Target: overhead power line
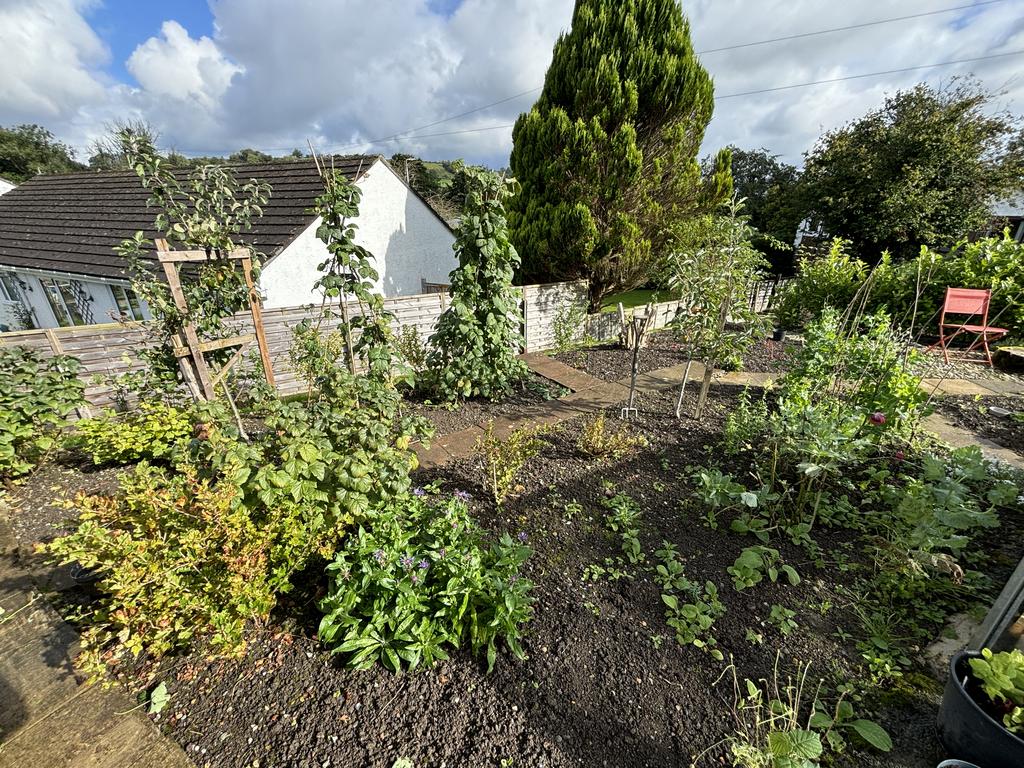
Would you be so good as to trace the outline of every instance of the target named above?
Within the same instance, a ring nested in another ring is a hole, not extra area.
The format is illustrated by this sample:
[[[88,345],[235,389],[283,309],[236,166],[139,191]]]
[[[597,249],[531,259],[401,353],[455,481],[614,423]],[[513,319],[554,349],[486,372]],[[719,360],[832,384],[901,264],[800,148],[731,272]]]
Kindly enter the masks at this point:
[[[812,37],[842,31],[846,31],[895,22],[937,15],[962,10],[967,10],[1002,2],[1006,0],[982,0],[981,2],[914,14],[854,24],[815,31],[800,33],[751,42],[698,51],[699,55],[746,48],[764,45],[772,43]]]
[[[887,70],[800,83],[715,96],[715,100],[739,97],[804,87],[878,76],[973,62],[1024,54],[1024,50],[1019,50],[1003,53],[948,61]]]
[[[698,55],[728,51],[817,36],[838,32],[921,18],[996,4],[1007,0],[982,0],[978,2],[913,14],[806,32],[697,51]],[[346,145],[347,148],[369,144],[383,143],[400,138],[416,138],[408,135],[413,133],[492,108],[542,90],[543,85],[538,86],[457,114],[451,115],[421,126],[411,128],[386,136],[354,144]]]
[[[529,89],[457,114],[449,115],[435,121],[385,136],[334,147],[333,152],[369,145],[388,143],[401,140],[483,132],[512,127],[513,123],[438,133],[413,135],[418,131],[430,128],[480,112],[540,91],[543,85]],[[992,5],[1007,0],[981,0],[973,3],[913,14],[806,32],[697,51],[698,55],[734,50],[846,31]],[[1014,55],[1019,55],[1021,51],[1007,53],[848,76],[715,96],[716,100],[798,88],[916,70]],[[264,149],[285,151],[290,147],[274,147]]]
[[[733,98],[845,81],[879,76],[980,61],[1024,54],[1023,50],[933,63],[819,80],[714,96],[716,100]],[[412,136],[399,135],[378,141],[380,143],[398,140],[425,138],[488,131],[514,127],[514,123],[461,130]],[[362,146],[369,142],[358,143],[335,148],[336,151],[358,146]]]

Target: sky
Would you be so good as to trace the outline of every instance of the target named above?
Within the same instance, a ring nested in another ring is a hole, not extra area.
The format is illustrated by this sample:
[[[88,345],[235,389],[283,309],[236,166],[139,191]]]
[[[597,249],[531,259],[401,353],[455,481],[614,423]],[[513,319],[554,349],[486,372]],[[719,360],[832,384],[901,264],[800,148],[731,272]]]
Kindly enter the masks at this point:
[[[117,119],[145,119],[159,131],[161,147],[189,154],[226,154],[247,146],[278,155],[312,144],[320,152],[410,153],[429,159],[464,159],[497,167],[506,166],[511,145],[511,122],[537,98],[555,39],[571,24],[572,0],[87,0],[0,0],[0,124],[41,123],[87,159],[89,146]],[[705,138],[704,154],[729,144],[748,149],[763,147],[796,165],[823,131],[838,127],[880,105],[886,95],[923,81],[939,87],[956,75],[972,74],[999,97],[995,107],[1024,115],[1024,0],[903,0],[899,3],[853,0],[683,0],[694,44],[716,84],[716,111]],[[722,51],[715,49],[935,11],[943,13]],[[1001,54],[998,58],[864,77],[855,76]],[[797,88],[784,87],[823,79],[835,82]]]

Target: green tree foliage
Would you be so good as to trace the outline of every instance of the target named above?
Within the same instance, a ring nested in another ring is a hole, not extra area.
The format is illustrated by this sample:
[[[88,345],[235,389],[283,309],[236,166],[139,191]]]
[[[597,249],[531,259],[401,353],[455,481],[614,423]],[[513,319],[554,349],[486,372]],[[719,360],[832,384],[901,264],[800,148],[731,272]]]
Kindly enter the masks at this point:
[[[796,167],[781,161],[766,149],[744,150],[731,145],[731,171],[735,193],[744,203],[744,209],[751,225],[762,234],[755,239],[755,244],[768,258],[774,273],[791,273],[793,265],[793,252],[792,247],[797,229],[803,217],[798,187],[799,173]],[[786,246],[781,248],[773,239]]]
[[[1019,188],[1024,170],[1024,134],[1019,118],[990,111],[995,96],[968,81],[957,81],[940,91],[923,84],[887,98],[883,106],[842,128],[826,133],[805,158],[804,191],[811,216],[830,235],[851,239],[861,257],[872,262],[886,249],[896,258],[914,255],[921,244],[947,248],[988,221],[991,201]]]
[[[577,0],[571,30],[557,40],[542,94],[530,112],[519,117],[513,133],[512,172],[523,187],[510,209],[510,224],[516,246],[523,255],[522,279],[527,282],[588,278],[592,308],[598,308],[602,298],[614,292],[635,288],[650,279],[653,265],[672,250],[678,224],[695,213],[711,211],[731,193],[728,151],[718,153],[710,179],[704,177],[696,157],[713,109],[713,81],[697,59],[690,40],[689,25],[676,0]]]
[[[509,239],[503,203],[513,194],[514,181],[494,173],[469,167],[460,167],[457,172],[458,181],[469,189],[455,245],[460,266],[451,273],[451,305],[439,319],[436,332],[430,339],[431,350],[427,360],[432,387],[445,399],[476,397],[497,398],[527,374],[526,366],[517,356],[523,342],[521,331],[522,317],[518,307],[518,293],[512,286],[512,277],[521,260]]]
[[[764,329],[764,318],[755,313],[747,298],[766,266],[763,255],[752,244],[758,233],[742,213],[742,202],[733,197],[722,215],[708,215],[694,219],[689,223],[685,239],[686,245],[671,260],[669,284],[689,311],[679,317],[675,325],[688,342],[691,360],[697,356],[705,361],[705,372],[694,415],[695,419],[701,416],[710,388],[715,368],[730,358],[739,358]],[[676,412],[678,417],[687,379],[685,373]]]
[[[74,159],[74,150],[56,139],[51,132],[38,125],[26,124],[7,128],[0,127],[0,176],[14,182],[22,182],[38,174],[66,173],[84,170],[85,166]]]

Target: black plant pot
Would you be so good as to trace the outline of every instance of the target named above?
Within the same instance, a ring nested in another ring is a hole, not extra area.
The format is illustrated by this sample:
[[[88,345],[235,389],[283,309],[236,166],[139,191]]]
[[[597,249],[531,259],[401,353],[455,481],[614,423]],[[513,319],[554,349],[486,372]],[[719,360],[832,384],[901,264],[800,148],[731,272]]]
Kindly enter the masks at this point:
[[[783,342],[785,339],[786,332],[785,329],[780,328],[776,328],[773,333],[772,337],[774,341]]]
[[[1024,740],[1008,731],[1000,722],[984,711],[965,689],[964,682],[970,676],[969,660],[980,656],[978,652],[961,651],[951,659],[949,677],[946,684],[937,722],[939,736],[948,753],[954,758],[973,763],[984,768],[1021,768],[1024,764]]]

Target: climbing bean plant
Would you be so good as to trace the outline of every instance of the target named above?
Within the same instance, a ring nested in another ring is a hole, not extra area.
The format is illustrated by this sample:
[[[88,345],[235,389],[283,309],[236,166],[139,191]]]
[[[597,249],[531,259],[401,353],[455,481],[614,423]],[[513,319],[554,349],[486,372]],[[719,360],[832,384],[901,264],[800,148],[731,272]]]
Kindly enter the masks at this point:
[[[505,204],[515,191],[515,180],[484,170],[462,166],[458,168],[455,182],[468,190],[455,247],[460,266],[451,273],[451,304],[439,320],[437,330],[431,338],[428,368],[432,388],[444,400],[474,397],[498,398],[526,375],[526,365],[516,356],[523,343],[518,293],[512,286],[513,275],[521,260],[509,239],[505,214]]]
[[[333,321],[337,323],[337,333],[350,373],[356,373],[358,358],[372,378],[412,380],[409,368],[393,354],[392,313],[385,311],[383,297],[374,288],[379,275],[374,266],[374,256],[365,248],[355,242],[356,226],[354,219],[358,216],[361,193],[358,187],[340,172],[325,167],[322,172],[324,191],[316,200],[314,210],[321,220],[316,233],[328,252],[328,258],[318,265],[321,275],[313,285],[324,295],[317,321],[304,321],[296,328],[296,347],[300,352],[293,361],[308,377],[316,375],[316,367],[308,362],[323,357],[317,354],[322,325]],[[359,311],[349,310],[353,303]]]

